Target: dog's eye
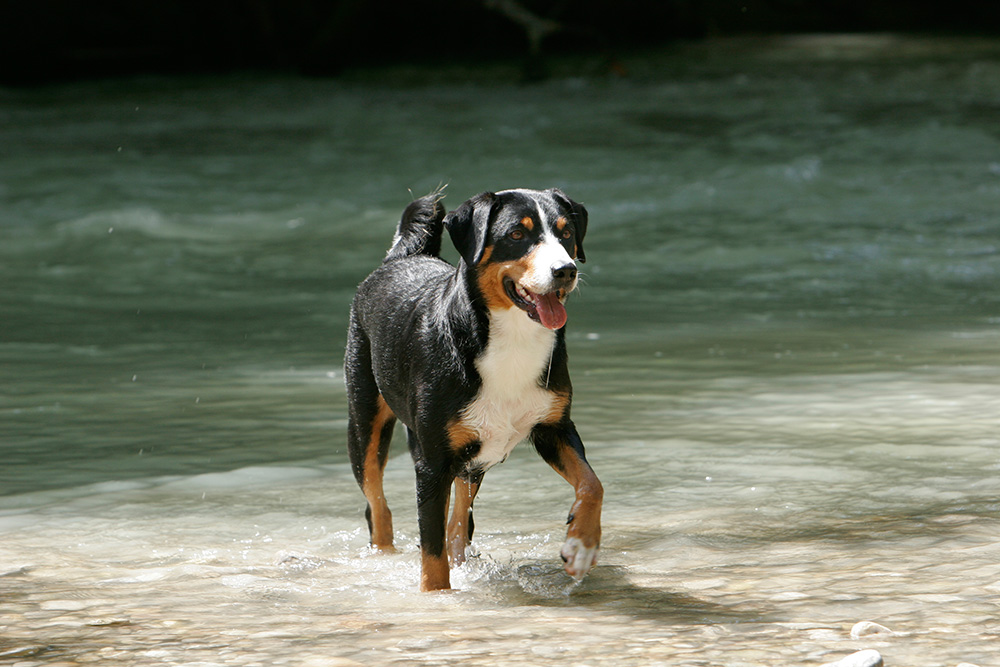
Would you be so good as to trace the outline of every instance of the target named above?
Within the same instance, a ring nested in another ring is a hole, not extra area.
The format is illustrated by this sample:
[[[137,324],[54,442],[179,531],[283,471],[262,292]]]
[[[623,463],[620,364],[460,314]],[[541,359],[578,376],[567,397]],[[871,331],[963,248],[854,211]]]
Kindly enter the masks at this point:
[[[509,238],[513,240],[518,241],[523,239],[525,235],[523,231],[519,229],[515,229],[508,234]]]
[[[562,231],[561,236],[564,239],[570,239],[572,235],[572,231],[567,228]]]

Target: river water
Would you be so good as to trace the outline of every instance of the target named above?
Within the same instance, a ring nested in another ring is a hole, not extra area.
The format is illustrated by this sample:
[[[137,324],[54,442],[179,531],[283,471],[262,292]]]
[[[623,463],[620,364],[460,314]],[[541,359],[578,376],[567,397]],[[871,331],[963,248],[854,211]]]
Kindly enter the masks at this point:
[[[552,81],[518,86],[513,67],[379,70],[321,81],[271,75],[114,80],[0,93],[0,665],[820,665],[866,647],[880,650],[887,665],[996,664],[1000,610],[1000,46],[981,42],[873,36],[723,42],[627,57],[628,78],[608,78],[598,62],[557,63]],[[599,566],[580,584],[563,574],[558,556],[573,491],[525,445],[487,476],[477,502],[477,556],[453,573],[454,593],[421,595],[412,469],[399,431],[386,476],[400,553],[386,557],[367,553],[362,499],[345,458],[346,408],[341,366],[349,301],[355,286],[380,260],[406,203],[445,182],[449,209],[483,189],[559,186],[591,211],[583,286],[570,305],[568,336],[575,387],[574,417],[607,492]],[[876,622],[892,631],[851,638],[858,621]]]

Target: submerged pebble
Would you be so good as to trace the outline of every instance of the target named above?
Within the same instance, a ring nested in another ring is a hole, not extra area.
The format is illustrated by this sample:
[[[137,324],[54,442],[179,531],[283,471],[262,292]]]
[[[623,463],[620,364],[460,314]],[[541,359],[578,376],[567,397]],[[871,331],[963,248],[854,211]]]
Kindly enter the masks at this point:
[[[0,658],[14,658],[29,657],[37,655],[44,651],[46,647],[33,645],[31,646],[21,646],[6,650],[0,651]]]
[[[865,637],[876,635],[882,635],[891,636],[896,634],[894,631],[880,624],[869,621],[862,621],[855,624],[850,631],[851,638],[856,640]]]
[[[871,649],[866,649],[847,656],[841,660],[823,665],[822,667],[883,667],[884,663],[881,655],[878,651]]]

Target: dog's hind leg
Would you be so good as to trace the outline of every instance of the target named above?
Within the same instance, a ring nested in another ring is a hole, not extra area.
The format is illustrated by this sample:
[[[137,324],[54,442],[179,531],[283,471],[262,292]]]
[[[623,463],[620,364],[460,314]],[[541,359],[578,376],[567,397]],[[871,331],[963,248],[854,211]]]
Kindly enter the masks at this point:
[[[480,487],[483,476],[483,472],[465,477],[457,477],[454,484],[455,498],[451,516],[447,530],[449,554],[452,565],[457,565],[466,561],[466,550],[471,541],[474,529],[473,512],[473,501]]]
[[[370,356],[367,360],[368,348],[356,334],[349,339],[346,369],[349,404],[348,449],[354,475],[367,500],[366,516],[372,546],[381,551],[393,551],[393,539],[392,516],[383,493],[383,475],[395,422],[395,417],[378,390],[370,370]]]
[[[366,511],[372,545],[380,551],[393,551],[393,538],[392,517],[383,491],[383,475],[395,420],[396,419],[380,394],[376,400],[376,410],[363,434],[367,435],[361,473],[359,482],[368,504]]]

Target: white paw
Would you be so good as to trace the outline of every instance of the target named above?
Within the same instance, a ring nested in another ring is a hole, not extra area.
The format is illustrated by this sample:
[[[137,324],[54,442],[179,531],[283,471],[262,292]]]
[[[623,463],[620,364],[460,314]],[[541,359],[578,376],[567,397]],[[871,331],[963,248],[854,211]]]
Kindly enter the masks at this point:
[[[450,562],[452,566],[458,566],[463,564],[469,560],[479,557],[479,551],[471,544],[464,544],[454,543],[449,550]]]
[[[571,576],[578,579],[583,577],[596,563],[598,550],[598,546],[590,547],[586,547],[580,539],[575,537],[569,537],[565,543],[560,554],[565,564],[565,570]]]

